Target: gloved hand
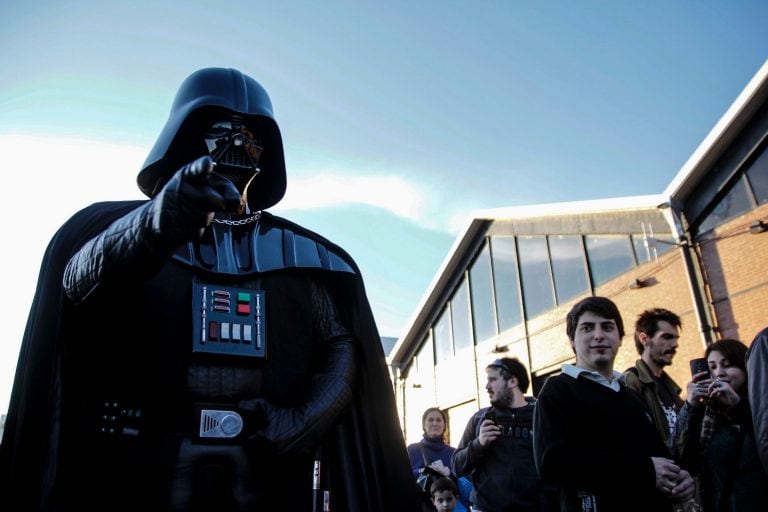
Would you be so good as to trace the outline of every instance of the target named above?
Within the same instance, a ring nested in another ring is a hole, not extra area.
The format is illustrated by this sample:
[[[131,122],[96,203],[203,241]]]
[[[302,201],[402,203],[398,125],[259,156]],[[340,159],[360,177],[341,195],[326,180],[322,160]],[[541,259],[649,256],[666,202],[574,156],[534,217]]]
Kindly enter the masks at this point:
[[[239,401],[238,407],[244,415],[247,429],[247,437],[246,444],[249,448],[258,453],[283,454],[294,451],[289,449],[291,442],[299,436],[307,423],[301,407],[277,407],[262,398]]]
[[[164,263],[170,252],[180,245],[200,236],[212,219],[215,212],[227,211],[236,212],[241,208],[242,197],[232,182],[213,172],[215,165],[209,156],[204,156],[180,168],[153,199],[115,221],[97,236],[86,243],[69,261],[64,271],[63,286],[68,296],[74,303],[80,303],[106,282],[143,279],[153,274]]]
[[[167,247],[174,248],[180,244],[201,236],[205,228],[210,224],[215,212],[239,212],[242,208],[242,196],[232,182],[214,172],[215,164],[209,156],[204,156],[180,168],[164,186],[158,195],[153,198],[148,218],[153,235]]]
[[[246,446],[257,453],[274,453],[279,455],[307,453],[314,448],[352,399],[352,387],[355,375],[355,348],[351,338],[339,337],[329,342],[323,366],[313,375],[307,388],[309,392],[304,404],[294,407],[278,407],[262,398],[239,401],[238,406],[245,416],[247,441]]]

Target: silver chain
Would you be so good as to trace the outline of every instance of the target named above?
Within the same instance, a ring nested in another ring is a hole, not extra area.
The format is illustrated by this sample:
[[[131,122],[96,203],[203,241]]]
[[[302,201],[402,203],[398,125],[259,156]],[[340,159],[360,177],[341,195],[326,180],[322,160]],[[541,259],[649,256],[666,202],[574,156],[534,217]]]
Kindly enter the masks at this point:
[[[215,218],[211,221],[214,223],[222,224],[230,226],[240,226],[249,224],[255,222],[259,220],[261,216],[261,211],[258,211],[249,217],[242,219],[233,220],[229,219],[223,219]]]

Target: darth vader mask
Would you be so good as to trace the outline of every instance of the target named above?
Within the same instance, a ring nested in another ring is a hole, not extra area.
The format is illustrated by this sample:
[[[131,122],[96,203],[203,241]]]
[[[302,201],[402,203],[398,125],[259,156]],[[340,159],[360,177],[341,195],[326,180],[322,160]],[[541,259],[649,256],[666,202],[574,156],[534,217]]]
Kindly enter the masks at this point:
[[[261,171],[259,167],[259,160],[263,151],[263,147],[255,134],[256,130],[245,126],[240,118],[234,117],[230,120],[221,120],[213,123],[203,136],[209,153],[216,164],[215,172],[233,182],[240,192],[244,193],[250,183]]]

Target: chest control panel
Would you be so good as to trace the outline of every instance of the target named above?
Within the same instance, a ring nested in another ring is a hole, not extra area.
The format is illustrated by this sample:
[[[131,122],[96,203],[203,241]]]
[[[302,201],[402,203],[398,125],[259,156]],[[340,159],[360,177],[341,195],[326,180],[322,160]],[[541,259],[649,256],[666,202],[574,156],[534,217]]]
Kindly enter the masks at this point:
[[[193,352],[262,358],[266,358],[265,291],[195,282],[193,286]]]

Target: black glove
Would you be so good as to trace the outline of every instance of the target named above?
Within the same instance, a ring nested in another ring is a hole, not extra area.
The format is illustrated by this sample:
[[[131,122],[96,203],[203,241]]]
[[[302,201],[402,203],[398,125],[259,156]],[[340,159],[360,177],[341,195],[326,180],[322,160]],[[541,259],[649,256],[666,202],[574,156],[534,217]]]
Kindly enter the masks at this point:
[[[216,164],[206,155],[179,169],[152,200],[115,221],[97,236],[89,241],[70,259],[64,272],[63,285],[68,297],[76,303],[81,302],[103,282],[113,280],[141,279],[150,276],[160,267],[175,248],[199,236],[211,221],[215,211],[237,211],[240,207],[242,198],[232,182],[212,172]]]
[[[353,383],[355,375],[355,347],[351,337],[339,337],[329,341],[321,368],[313,375],[308,385],[309,393],[303,404],[295,407],[276,407],[264,399],[243,400],[237,405],[245,414],[247,433],[246,447],[258,453],[271,453],[281,455],[294,455],[308,453],[315,447],[337,418],[351,401]],[[256,430],[249,432],[255,426]]]
[[[154,236],[165,246],[172,249],[201,235],[213,218],[215,212],[236,212],[240,209],[242,202],[241,194],[231,181],[213,172],[216,165],[209,156],[204,156],[179,169],[152,200],[149,215],[150,227]]]

